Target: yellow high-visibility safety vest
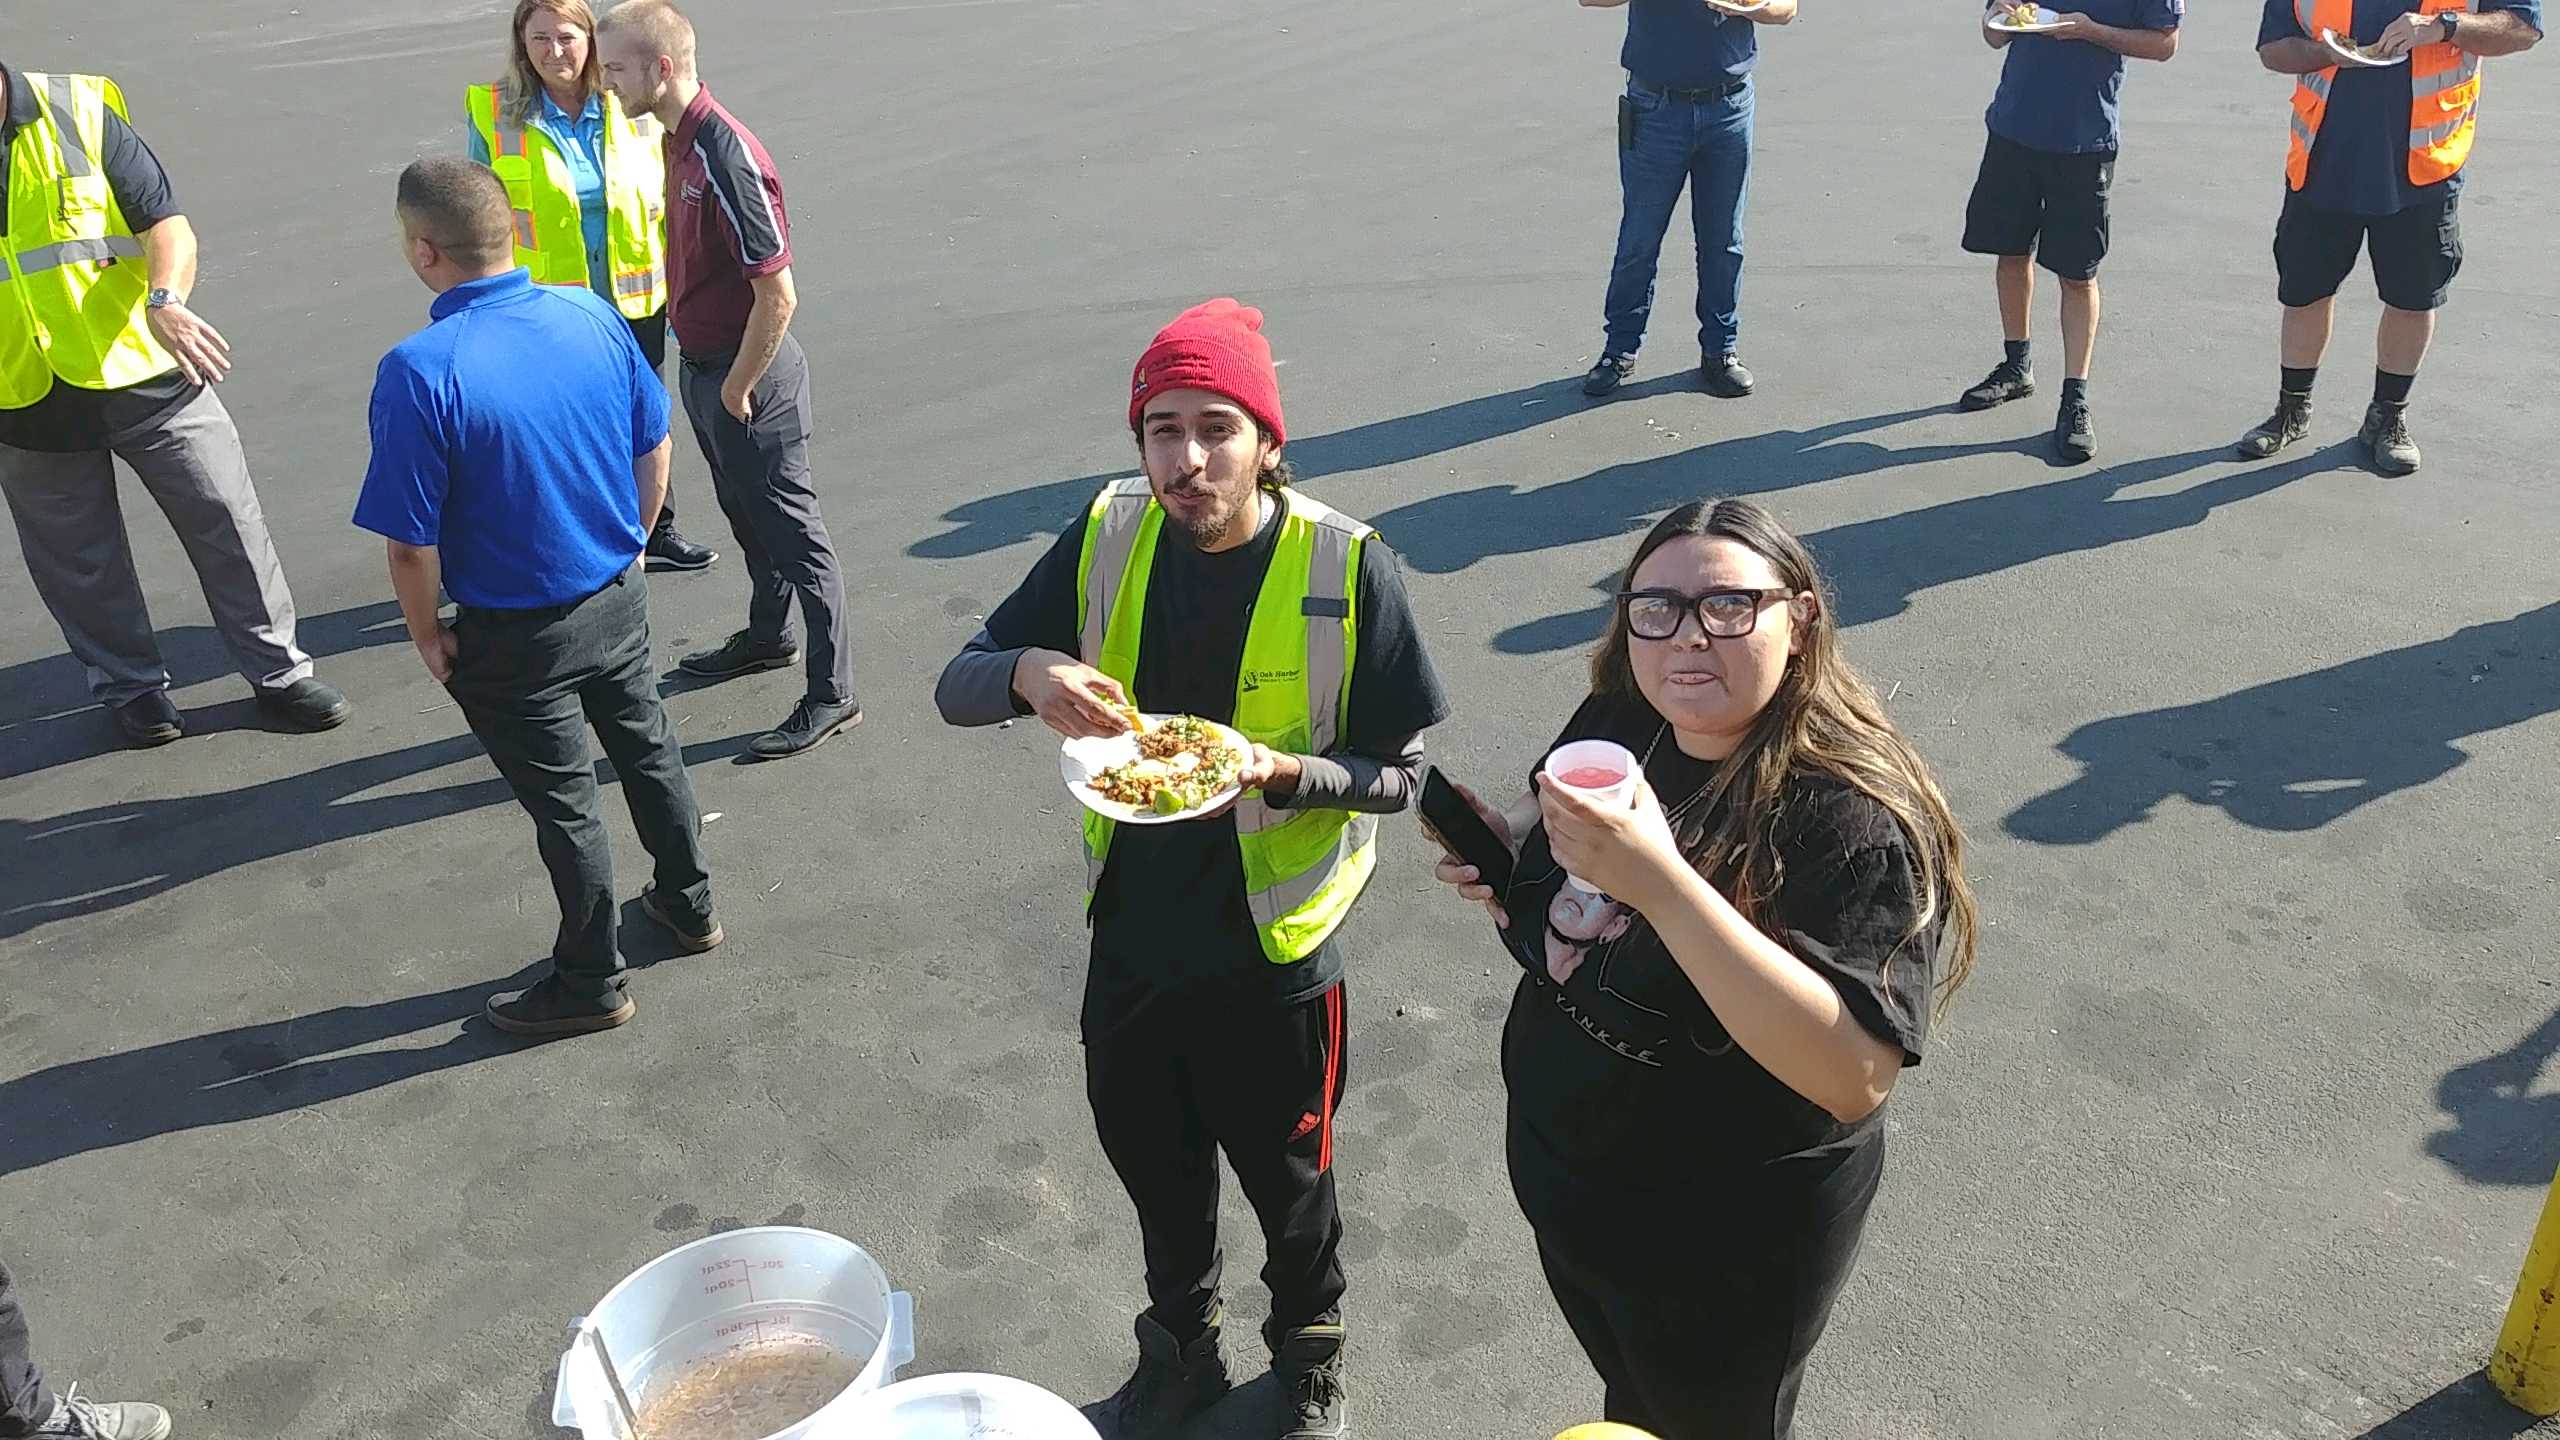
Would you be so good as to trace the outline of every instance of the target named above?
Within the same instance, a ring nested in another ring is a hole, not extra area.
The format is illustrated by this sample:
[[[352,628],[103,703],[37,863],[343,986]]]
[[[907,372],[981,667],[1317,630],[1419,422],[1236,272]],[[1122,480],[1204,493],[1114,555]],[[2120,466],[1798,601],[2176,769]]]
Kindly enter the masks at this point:
[[[142,242],[130,230],[103,171],[106,113],[126,114],[125,101],[113,81],[96,76],[25,73],[17,77],[39,97],[38,115],[20,128],[8,152],[5,300],[0,300],[0,409],[24,409],[49,393],[57,379],[89,390],[121,389],[169,373],[178,364],[147,326],[148,273]]]
[[[1369,527],[1292,490],[1275,497],[1284,508],[1273,557],[1250,614],[1232,728],[1277,752],[1320,755],[1336,746],[1348,713],[1357,628],[1356,600],[1362,543],[1374,533]],[[1306,958],[1339,926],[1374,870],[1377,818],[1344,810],[1274,808],[1257,792],[1244,795],[1233,808],[1248,904],[1268,961],[1286,965]],[[1090,507],[1079,563],[1079,647],[1084,661],[1119,681],[1134,697],[1148,583],[1165,516],[1143,476],[1114,481]],[[1083,827],[1089,905],[1104,870],[1116,822],[1087,811]]]
[[[565,159],[547,132],[507,116],[498,86],[471,86],[466,106],[495,172],[506,185],[514,212],[516,259],[539,284],[592,287],[578,195]],[[599,96],[603,111],[602,157],[608,217],[606,230],[611,299],[626,318],[640,321],[666,307],[664,156],[658,140],[623,113],[610,93]]]

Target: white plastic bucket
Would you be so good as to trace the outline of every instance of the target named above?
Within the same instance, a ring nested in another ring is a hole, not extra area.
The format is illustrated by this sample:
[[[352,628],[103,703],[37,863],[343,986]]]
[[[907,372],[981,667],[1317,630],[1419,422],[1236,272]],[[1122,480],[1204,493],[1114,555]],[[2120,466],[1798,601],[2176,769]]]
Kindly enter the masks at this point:
[[[1027,1382],[998,1375],[959,1373],[931,1376],[895,1384],[858,1398],[846,1413],[847,1434],[866,1440],[1099,1440],[1098,1432],[1066,1400]]]
[[[581,1333],[591,1328],[601,1335],[633,1403],[645,1406],[652,1377],[728,1350],[789,1337],[811,1337],[866,1362],[858,1378],[819,1412],[765,1440],[815,1440],[856,1433],[843,1427],[842,1416],[857,1400],[891,1382],[913,1356],[911,1297],[891,1290],[883,1268],[857,1244],[823,1231],[771,1225],[729,1231],[676,1248],[628,1275],[570,1327],[569,1344],[558,1367],[552,1422],[589,1440],[623,1440],[624,1429],[600,1361]]]

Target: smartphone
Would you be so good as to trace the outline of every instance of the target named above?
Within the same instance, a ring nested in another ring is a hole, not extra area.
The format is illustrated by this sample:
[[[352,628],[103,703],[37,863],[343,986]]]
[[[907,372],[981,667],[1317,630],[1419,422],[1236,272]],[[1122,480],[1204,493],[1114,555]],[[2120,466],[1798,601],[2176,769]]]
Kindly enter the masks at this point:
[[[1477,868],[1481,882],[1493,886],[1498,894],[1509,885],[1515,863],[1509,848],[1437,766],[1429,766],[1425,774],[1420,799],[1421,817],[1445,850],[1460,862]]]

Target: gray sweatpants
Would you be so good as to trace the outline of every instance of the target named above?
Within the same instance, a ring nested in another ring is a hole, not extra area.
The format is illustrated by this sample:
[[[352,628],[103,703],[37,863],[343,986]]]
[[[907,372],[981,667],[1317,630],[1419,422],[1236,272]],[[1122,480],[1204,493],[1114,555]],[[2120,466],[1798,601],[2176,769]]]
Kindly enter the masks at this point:
[[[118,497],[113,461],[122,458],[165,513],[197,571],[213,621],[253,688],[278,690],[312,674],[312,659],[294,643],[296,611],[254,488],[236,426],[210,387],[150,430],[118,437],[111,449],[57,454],[0,446],[0,487],[17,528],[30,576],[75,656],[86,665],[94,695],[113,706],[170,685],[140,586]]]

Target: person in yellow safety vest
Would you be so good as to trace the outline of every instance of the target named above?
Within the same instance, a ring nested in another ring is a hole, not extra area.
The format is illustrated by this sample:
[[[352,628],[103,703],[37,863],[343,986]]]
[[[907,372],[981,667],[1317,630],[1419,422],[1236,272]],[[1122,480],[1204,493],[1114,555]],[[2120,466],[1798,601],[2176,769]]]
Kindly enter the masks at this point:
[[[197,572],[214,623],[264,711],[293,728],[318,731],[344,723],[352,710],[296,643],[296,611],[231,417],[210,386],[230,373],[230,345],[189,306],[197,275],[197,241],[159,161],[129,122],[123,93],[105,77],[0,68],[7,101],[0,139],[6,158],[5,273],[0,273],[0,481],[32,582],[128,743],[151,746],[177,740],[184,729],[144,600],[116,493],[114,460],[122,458],[168,517]]]
[[[2274,240],[2282,320],[2280,391],[2275,412],[2238,442],[2242,458],[2268,458],[2308,435],[2312,388],[2331,333],[2336,293],[2366,248],[2382,303],[2374,393],[2357,438],[2382,474],[2404,475],[2418,470],[2422,456],[2405,420],[2412,385],[2463,257],[2457,201],[2476,131],[2483,59],[2527,50],[2542,37],[2541,0],[2265,0],[2258,51],[2265,69],[2294,77],[2284,196]]]
[[[1286,1440],[1327,1440],[1344,1432],[1341,1218],[1332,1171],[1334,1123],[1347,1075],[1340,925],[1374,866],[1377,816],[1405,809],[1416,792],[1423,733],[1449,712],[1389,548],[1367,527],[1296,490],[1287,463],[1277,375],[1258,311],[1221,298],[1186,311],[1159,333],[1136,365],[1127,415],[1144,471],[1095,494],[940,678],[936,702],[948,723],[978,727],[1034,714],[1067,738],[1116,736],[1130,729],[1123,707],[1230,724],[1252,742],[1235,801],[1209,814],[1148,826],[1089,816],[1082,830],[1091,949],[1081,1020],[1088,1094],[1101,1143],[1137,1209],[1150,1305],[1136,1323],[1141,1358],[1127,1385],[1086,1412],[1117,1440],[1167,1436],[1231,1386],[1221,1344],[1217,1156],[1222,1149],[1264,1227],[1272,1314],[1265,1332],[1287,1400]]]
[[[468,87],[465,105],[471,158],[498,171],[516,208],[517,258],[537,283],[588,286],[620,311],[652,368],[664,369],[668,329],[663,132],[651,117],[625,115],[603,83],[594,43],[596,17],[587,0],[518,0],[508,26],[506,74],[498,83]],[[700,571],[717,561],[717,552],[687,540],[677,528],[672,491],[647,542],[646,563],[655,570]]]

